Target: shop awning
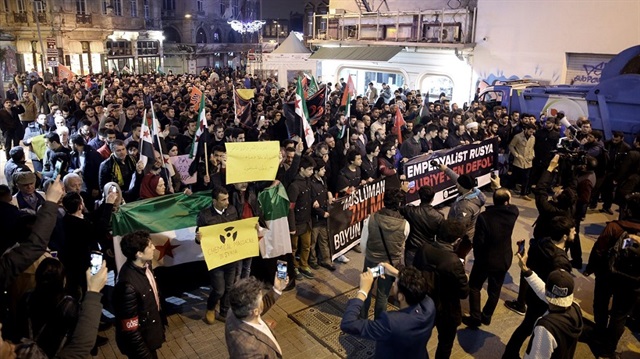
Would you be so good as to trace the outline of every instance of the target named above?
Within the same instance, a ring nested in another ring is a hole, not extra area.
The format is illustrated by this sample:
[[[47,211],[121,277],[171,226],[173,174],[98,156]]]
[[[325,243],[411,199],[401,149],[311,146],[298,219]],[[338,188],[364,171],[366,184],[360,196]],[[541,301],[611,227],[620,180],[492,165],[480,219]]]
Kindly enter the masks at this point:
[[[309,59],[345,60],[374,61],[388,61],[404,49],[402,47],[382,46],[373,46],[371,47],[323,47],[311,55]]]

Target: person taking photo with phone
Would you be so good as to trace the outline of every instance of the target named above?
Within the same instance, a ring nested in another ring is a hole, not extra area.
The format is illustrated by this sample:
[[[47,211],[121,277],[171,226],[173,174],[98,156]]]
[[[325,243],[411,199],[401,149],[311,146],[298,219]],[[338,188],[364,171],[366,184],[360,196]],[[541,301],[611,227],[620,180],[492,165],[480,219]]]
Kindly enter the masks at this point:
[[[360,275],[360,286],[355,298],[349,300],[340,327],[345,333],[376,341],[376,347],[374,358],[428,358],[426,345],[431,336],[435,320],[435,306],[433,301],[427,294],[427,284],[421,272],[412,266],[405,267],[399,270],[387,263],[383,262],[372,271],[370,267]],[[379,318],[372,320],[358,318],[359,314],[374,282],[374,272],[378,274],[382,266],[384,273],[379,276],[384,279],[391,277],[397,278],[392,287],[391,291],[399,301],[400,310],[381,313]]]

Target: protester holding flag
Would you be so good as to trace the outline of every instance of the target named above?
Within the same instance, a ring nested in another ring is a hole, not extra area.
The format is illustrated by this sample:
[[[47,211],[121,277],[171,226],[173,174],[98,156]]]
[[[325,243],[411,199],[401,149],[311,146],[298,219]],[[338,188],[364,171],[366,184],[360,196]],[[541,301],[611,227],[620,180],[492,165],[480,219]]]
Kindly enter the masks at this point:
[[[100,187],[104,187],[109,182],[116,182],[122,188],[126,188],[129,195],[129,200],[133,200],[137,199],[140,183],[141,183],[144,166],[142,162],[135,163],[133,159],[128,155],[123,141],[119,140],[114,140],[110,145],[112,153],[108,158],[100,164],[99,175],[99,183]]]

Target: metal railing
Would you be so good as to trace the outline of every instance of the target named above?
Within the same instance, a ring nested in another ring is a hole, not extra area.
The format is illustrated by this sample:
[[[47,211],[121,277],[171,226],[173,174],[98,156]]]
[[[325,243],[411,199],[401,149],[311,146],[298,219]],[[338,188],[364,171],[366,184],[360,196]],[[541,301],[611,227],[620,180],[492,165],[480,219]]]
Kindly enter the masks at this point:
[[[92,24],[92,15],[90,14],[76,14],[76,23],[81,24]]]
[[[335,41],[366,40],[374,41],[428,43],[461,44],[467,44],[472,43],[475,29],[475,9],[466,8],[457,10],[434,10],[408,11],[360,13],[348,13],[336,9],[334,14],[314,14],[313,21],[313,33],[308,41],[317,43]]]

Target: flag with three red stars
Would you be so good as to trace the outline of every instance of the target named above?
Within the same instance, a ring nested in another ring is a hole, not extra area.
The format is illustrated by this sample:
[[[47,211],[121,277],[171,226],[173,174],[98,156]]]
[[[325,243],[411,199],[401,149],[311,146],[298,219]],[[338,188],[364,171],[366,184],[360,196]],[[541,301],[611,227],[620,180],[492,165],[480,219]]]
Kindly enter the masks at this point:
[[[201,247],[195,243],[196,218],[201,209],[211,207],[211,197],[210,192],[199,192],[188,196],[181,193],[132,202],[121,206],[119,210],[113,214],[112,223],[116,261],[118,269],[126,260],[120,249],[120,242],[123,236],[137,230],[145,230],[149,232],[156,249],[154,254],[153,267],[160,266],[172,266],[204,260]]]
[[[304,91],[301,79],[302,78],[298,77],[297,84],[295,99],[295,112],[300,118],[302,123],[303,135],[302,137],[305,139],[308,147],[311,147],[315,139],[313,131],[309,122],[309,116],[306,104],[306,99],[304,95]]]

